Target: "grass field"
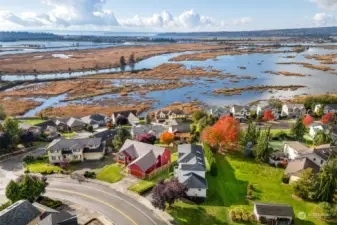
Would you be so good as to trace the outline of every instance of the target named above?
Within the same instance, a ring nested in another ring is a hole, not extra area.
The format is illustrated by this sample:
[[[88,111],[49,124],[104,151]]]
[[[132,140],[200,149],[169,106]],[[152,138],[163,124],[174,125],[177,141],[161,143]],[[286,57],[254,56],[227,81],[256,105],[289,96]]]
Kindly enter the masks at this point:
[[[61,133],[61,135],[68,139],[69,139],[77,135],[77,133],[75,132],[71,132],[67,133]]]
[[[111,183],[114,183],[120,180],[124,177],[120,172],[121,171],[121,167],[120,167],[115,164],[113,164],[106,167],[97,174],[96,179],[99,180]]]
[[[18,120],[19,123],[23,123],[33,125],[35,125],[46,121],[47,120],[37,119],[33,119],[31,120]]]
[[[62,171],[62,169],[61,167],[46,163],[47,162],[41,161],[38,161],[28,164],[25,165],[25,169],[28,170],[33,173],[45,173],[49,174],[53,173],[57,173],[61,171]]]
[[[217,160],[218,173],[217,177],[207,176],[208,185],[209,187],[206,202],[200,205],[193,205],[181,202],[176,203],[168,212],[173,216],[179,225],[185,225],[200,224],[204,225],[223,224],[236,224],[229,219],[229,210],[239,207],[253,212],[253,205],[251,201],[246,200],[247,190],[248,183],[254,186],[253,196],[256,198],[252,201],[276,203],[283,203],[292,205],[296,216],[299,212],[303,212],[310,216],[316,213],[323,213],[317,204],[293,199],[291,187],[281,182],[282,177],[284,172],[283,169],[273,168],[268,165],[258,163],[253,160],[244,158],[237,155],[230,155],[224,156],[219,154],[216,156]],[[295,224],[303,224],[312,225],[317,224],[322,225],[326,223],[312,217],[305,221],[297,219]]]

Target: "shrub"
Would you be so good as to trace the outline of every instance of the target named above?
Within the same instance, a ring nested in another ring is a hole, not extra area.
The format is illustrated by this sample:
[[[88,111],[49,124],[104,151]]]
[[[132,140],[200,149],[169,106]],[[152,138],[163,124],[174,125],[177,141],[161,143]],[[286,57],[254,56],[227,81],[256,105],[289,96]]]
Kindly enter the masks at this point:
[[[212,176],[217,176],[218,172],[217,168],[216,163],[212,163],[210,172]]]
[[[96,177],[96,173],[92,171],[85,171],[84,176],[86,178],[95,178]]]
[[[291,140],[294,138],[288,134],[287,133],[283,131],[278,131],[280,132],[277,132],[273,134],[272,133],[272,137],[271,139],[275,141]]]
[[[0,211],[1,211],[7,208],[11,205],[11,201],[8,201],[4,203],[5,204],[0,205]]]
[[[252,217],[251,213],[245,210],[240,208],[236,208],[236,209],[231,210],[230,215],[232,220],[236,222],[251,222],[253,221],[253,217]]]
[[[43,196],[39,198],[38,201],[41,204],[51,208],[55,209],[64,204],[62,202],[58,200],[54,200],[50,198]]]
[[[35,157],[31,155],[26,155],[23,159],[24,163],[27,164],[32,163],[36,161]]]
[[[289,176],[285,175],[283,175],[282,182],[286,184],[289,184],[290,178]]]
[[[88,125],[87,127],[87,131],[91,132],[95,131],[94,130],[92,125]]]

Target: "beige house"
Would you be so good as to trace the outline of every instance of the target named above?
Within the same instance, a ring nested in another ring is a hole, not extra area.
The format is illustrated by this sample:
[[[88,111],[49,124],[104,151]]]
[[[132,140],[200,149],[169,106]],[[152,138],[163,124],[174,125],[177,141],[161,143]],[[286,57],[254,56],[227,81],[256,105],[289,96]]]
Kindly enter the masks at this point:
[[[48,156],[50,163],[60,163],[65,161],[68,162],[76,160],[84,161],[85,160],[99,160],[104,157],[105,151],[105,146],[104,142],[102,142],[101,138],[88,138],[86,139],[58,139],[51,142],[47,148]]]

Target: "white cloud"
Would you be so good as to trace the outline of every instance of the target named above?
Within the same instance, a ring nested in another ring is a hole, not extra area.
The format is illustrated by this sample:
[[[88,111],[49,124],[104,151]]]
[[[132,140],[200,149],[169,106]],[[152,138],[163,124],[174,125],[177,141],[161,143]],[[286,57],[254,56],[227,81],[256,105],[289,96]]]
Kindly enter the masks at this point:
[[[318,13],[316,14],[315,14],[313,18],[313,23],[314,21],[315,25],[319,26],[332,25],[336,24],[337,20],[337,18],[329,14],[323,13]]]
[[[337,11],[337,1],[335,0],[312,0],[312,2],[316,3],[319,7],[326,10]]]
[[[244,18],[235,19],[233,22],[234,25],[243,25],[248,24],[252,22],[252,18],[248,17],[242,17]]]

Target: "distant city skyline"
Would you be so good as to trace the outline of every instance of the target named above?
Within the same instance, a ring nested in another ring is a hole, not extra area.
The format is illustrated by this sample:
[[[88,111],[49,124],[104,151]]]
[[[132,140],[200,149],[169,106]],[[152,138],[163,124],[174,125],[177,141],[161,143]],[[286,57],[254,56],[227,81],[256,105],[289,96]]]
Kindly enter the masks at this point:
[[[337,25],[337,0],[285,0],[281,1],[267,0],[183,0],[172,0],[168,1],[148,0],[137,1],[133,0],[116,1],[112,0],[28,0],[0,0],[0,30],[20,30],[79,31],[100,31],[123,32],[180,32],[203,31],[231,31],[277,29],[310,27],[333,26]]]

